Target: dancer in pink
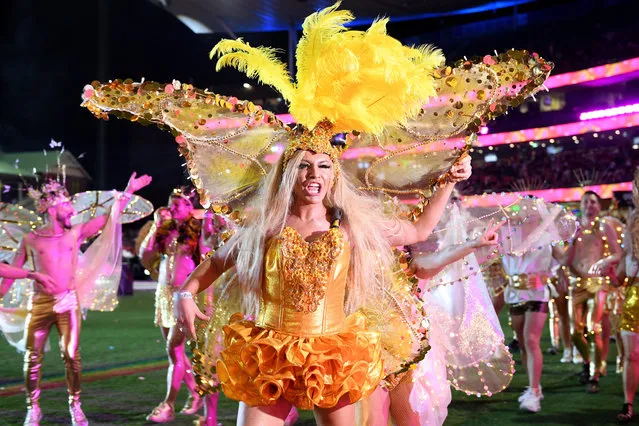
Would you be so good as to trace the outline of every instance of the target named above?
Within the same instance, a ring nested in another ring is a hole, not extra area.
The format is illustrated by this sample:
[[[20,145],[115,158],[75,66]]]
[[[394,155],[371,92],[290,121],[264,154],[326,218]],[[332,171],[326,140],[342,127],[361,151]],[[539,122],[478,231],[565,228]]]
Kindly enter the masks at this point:
[[[81,362],[79,348],[79,341],[82,318],[81,308],[91,309],[91,300],[96,301],[100,296],[96,290],[98,286],[88,273],[80,267],[80,246],[84,241],[100,232],[114,219],[113,215],[98,217],[86,223],[71,225],[71,218],[75,213],[66,189],[59,181],[49,181],[44,184],[40,190],[30,189],[29,196],[34,199],[39,213],[45,215],[45,226],[25,235],[11,266],[21,268],[29,258],[33,261],[34,269],[39,273],[48,275],[49,279],[39,275],[33,277],[42,284],[35,287],[29,300],[26,330],[26,349],[24,364],[28,410],[24,425],[38,425],[43,416],[39,406],[41,370],[44,349],[51,327],[55,325],[60,335],[60,348],[66,369],[66,376],[69,394],[69,407],[73,425],[87,425],[88,421],[81,408],[80,397]],[[134,172],[125,191],[114,205],[114,210],[121,211],[128,201],[130,195],[149,184],[152,178],[145,175],[138,178]],[[4,279],[0,287],[0,299],[8,292],[17,277]]]
[[[155,324],[159,327],[166,342],[166,348],[169,359],[169,365],[167,377],[167,392],[164,400],[147,416],[147,420],[157,423],[165,423],[175,420],[175,404],[182,382],[187,386],[190,396],[180,413],[190,415],[197,413],[204,406],[204,399],[198,393],[190,362],[185,350],[186,336],[176,325],[173,309],[174,294],[180,287],[210,249],[205,243],[212,236],[204,236],[202,231],[215,229],[209,217],[205,218],[205,227],[202,220],[194,217],[194,192],[177,187],[171,195],[169,201],[169,218],[164,220],[161,214],[156,215],[155,223],[142,244],[139,255],[145,263],[152,263],[152,259],[160,256],[158,283],[156,291],[156,311]],[[211,394],[210,409],[207,410],[207,422],[214,425],[217,423],[215,418],[217,394]]]

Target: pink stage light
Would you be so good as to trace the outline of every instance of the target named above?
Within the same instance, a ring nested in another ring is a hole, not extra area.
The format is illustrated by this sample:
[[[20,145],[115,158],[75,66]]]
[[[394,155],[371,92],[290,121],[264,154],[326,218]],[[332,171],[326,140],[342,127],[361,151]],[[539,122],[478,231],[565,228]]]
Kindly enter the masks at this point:
[[[639,126],[639,113],[595,119],[539,128],[523,129],[518,131],[480,135],[474,145],[478,148],[508,144],[512,144],[566,137],[590,133],[607,131]],[[343,153],[341,159],[348,160],[364,157],[379,157],[386,155],[385,151],[376,146],[357,147],[353,146]],[[422,152],[435,151],[462,147],[464,143],[464,138],[456,138],[429,144],[420,147],[414,152]],[[397,147],[385,147],[392,151]]]
[[[619,115],[635,113],[639,112],[639,104],[632,104],[623,106],[605,109],[586,112],[580,114],[579,119],[583,121],[585,120],[589,120],[598,118],[611,117]]]
[[[544,84],[549,89],[592,82],[635,72],[639,71],[639,57],[618,62],[595,67],[573,72],[550,76]]]
[[[479,136],[476,146],[483,147],[494,145],[498,145],[543,140],[554,138],[559,138],[590,133],[621,129],[639,126],[639,112],[618,116],[599,118],[583,121],[561,124],[547,127],[527,129],[511,132],[499,133]]]
[[[464,204],[470,207],[488,207],[498,205],[507,205],[514,202],[523,195],[530,195],[543,199],[548,202],[566,202],[579,201],[584,192],[588,190],[596,191],[603,199],[614,198],[614,192],[621,191],[632,191],[632,182],[621,182],[623,183],[595,185],[580,187],[547,189],[526,191],[525,194],[515,192],[511,193],[496,193],[468,196],[464,196]]]

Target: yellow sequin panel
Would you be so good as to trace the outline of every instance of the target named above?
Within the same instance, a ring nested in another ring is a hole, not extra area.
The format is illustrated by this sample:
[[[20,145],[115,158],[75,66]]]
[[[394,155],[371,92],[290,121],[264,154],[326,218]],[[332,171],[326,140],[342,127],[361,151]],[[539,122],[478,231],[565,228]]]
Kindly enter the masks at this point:
[[[280,236],[282,240],[282,252],[284,259],[284,280],[287,284],[286,293],[292,305],[298,312],[309,313],[314,312],[325,294],[328,278],[332,271],[336,260],[342,251],[344,242],[341,231],[337,228],[332,228],[317,240],[309,243],[303,239],[299,233],[292,228],[287,227]]]
[[[631,286],[626,289],[624,306],[623,307],[621,318],[620,329],[632,332],[639,333],[639,286]]]

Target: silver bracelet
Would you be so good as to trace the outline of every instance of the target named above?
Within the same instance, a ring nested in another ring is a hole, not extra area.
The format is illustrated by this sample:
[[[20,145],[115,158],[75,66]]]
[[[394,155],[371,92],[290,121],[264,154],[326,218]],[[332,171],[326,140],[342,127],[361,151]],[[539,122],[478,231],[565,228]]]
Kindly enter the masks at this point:
[[[177,298],[180,299],[193,299],[193,293],[188,291],[182,291],[178,293],[177,294]]]

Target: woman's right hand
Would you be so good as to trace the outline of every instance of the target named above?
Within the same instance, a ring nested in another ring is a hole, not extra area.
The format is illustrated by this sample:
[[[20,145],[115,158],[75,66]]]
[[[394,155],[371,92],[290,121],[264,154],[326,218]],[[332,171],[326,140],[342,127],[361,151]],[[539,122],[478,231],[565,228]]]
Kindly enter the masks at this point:
[[[175,314],[177,321],[178,329],[185,333],[188,339],[195,339],[196,336],[195,331],[195,318],[205,321],[208,321],[210,318],[201,312],[192,297],[181,297],[179,292],[178,294],[177,292],[178,298],[174,305],[175,307]]]
[[[475,248],[479,248],[487,246],[493,246],[498,244],[499,238],[498,230],[503,226],[506,221],[504,219],[496,225],[494,224],[494,220],[491,220],[483,234],[477,238],[473,241],[473,245]]]

